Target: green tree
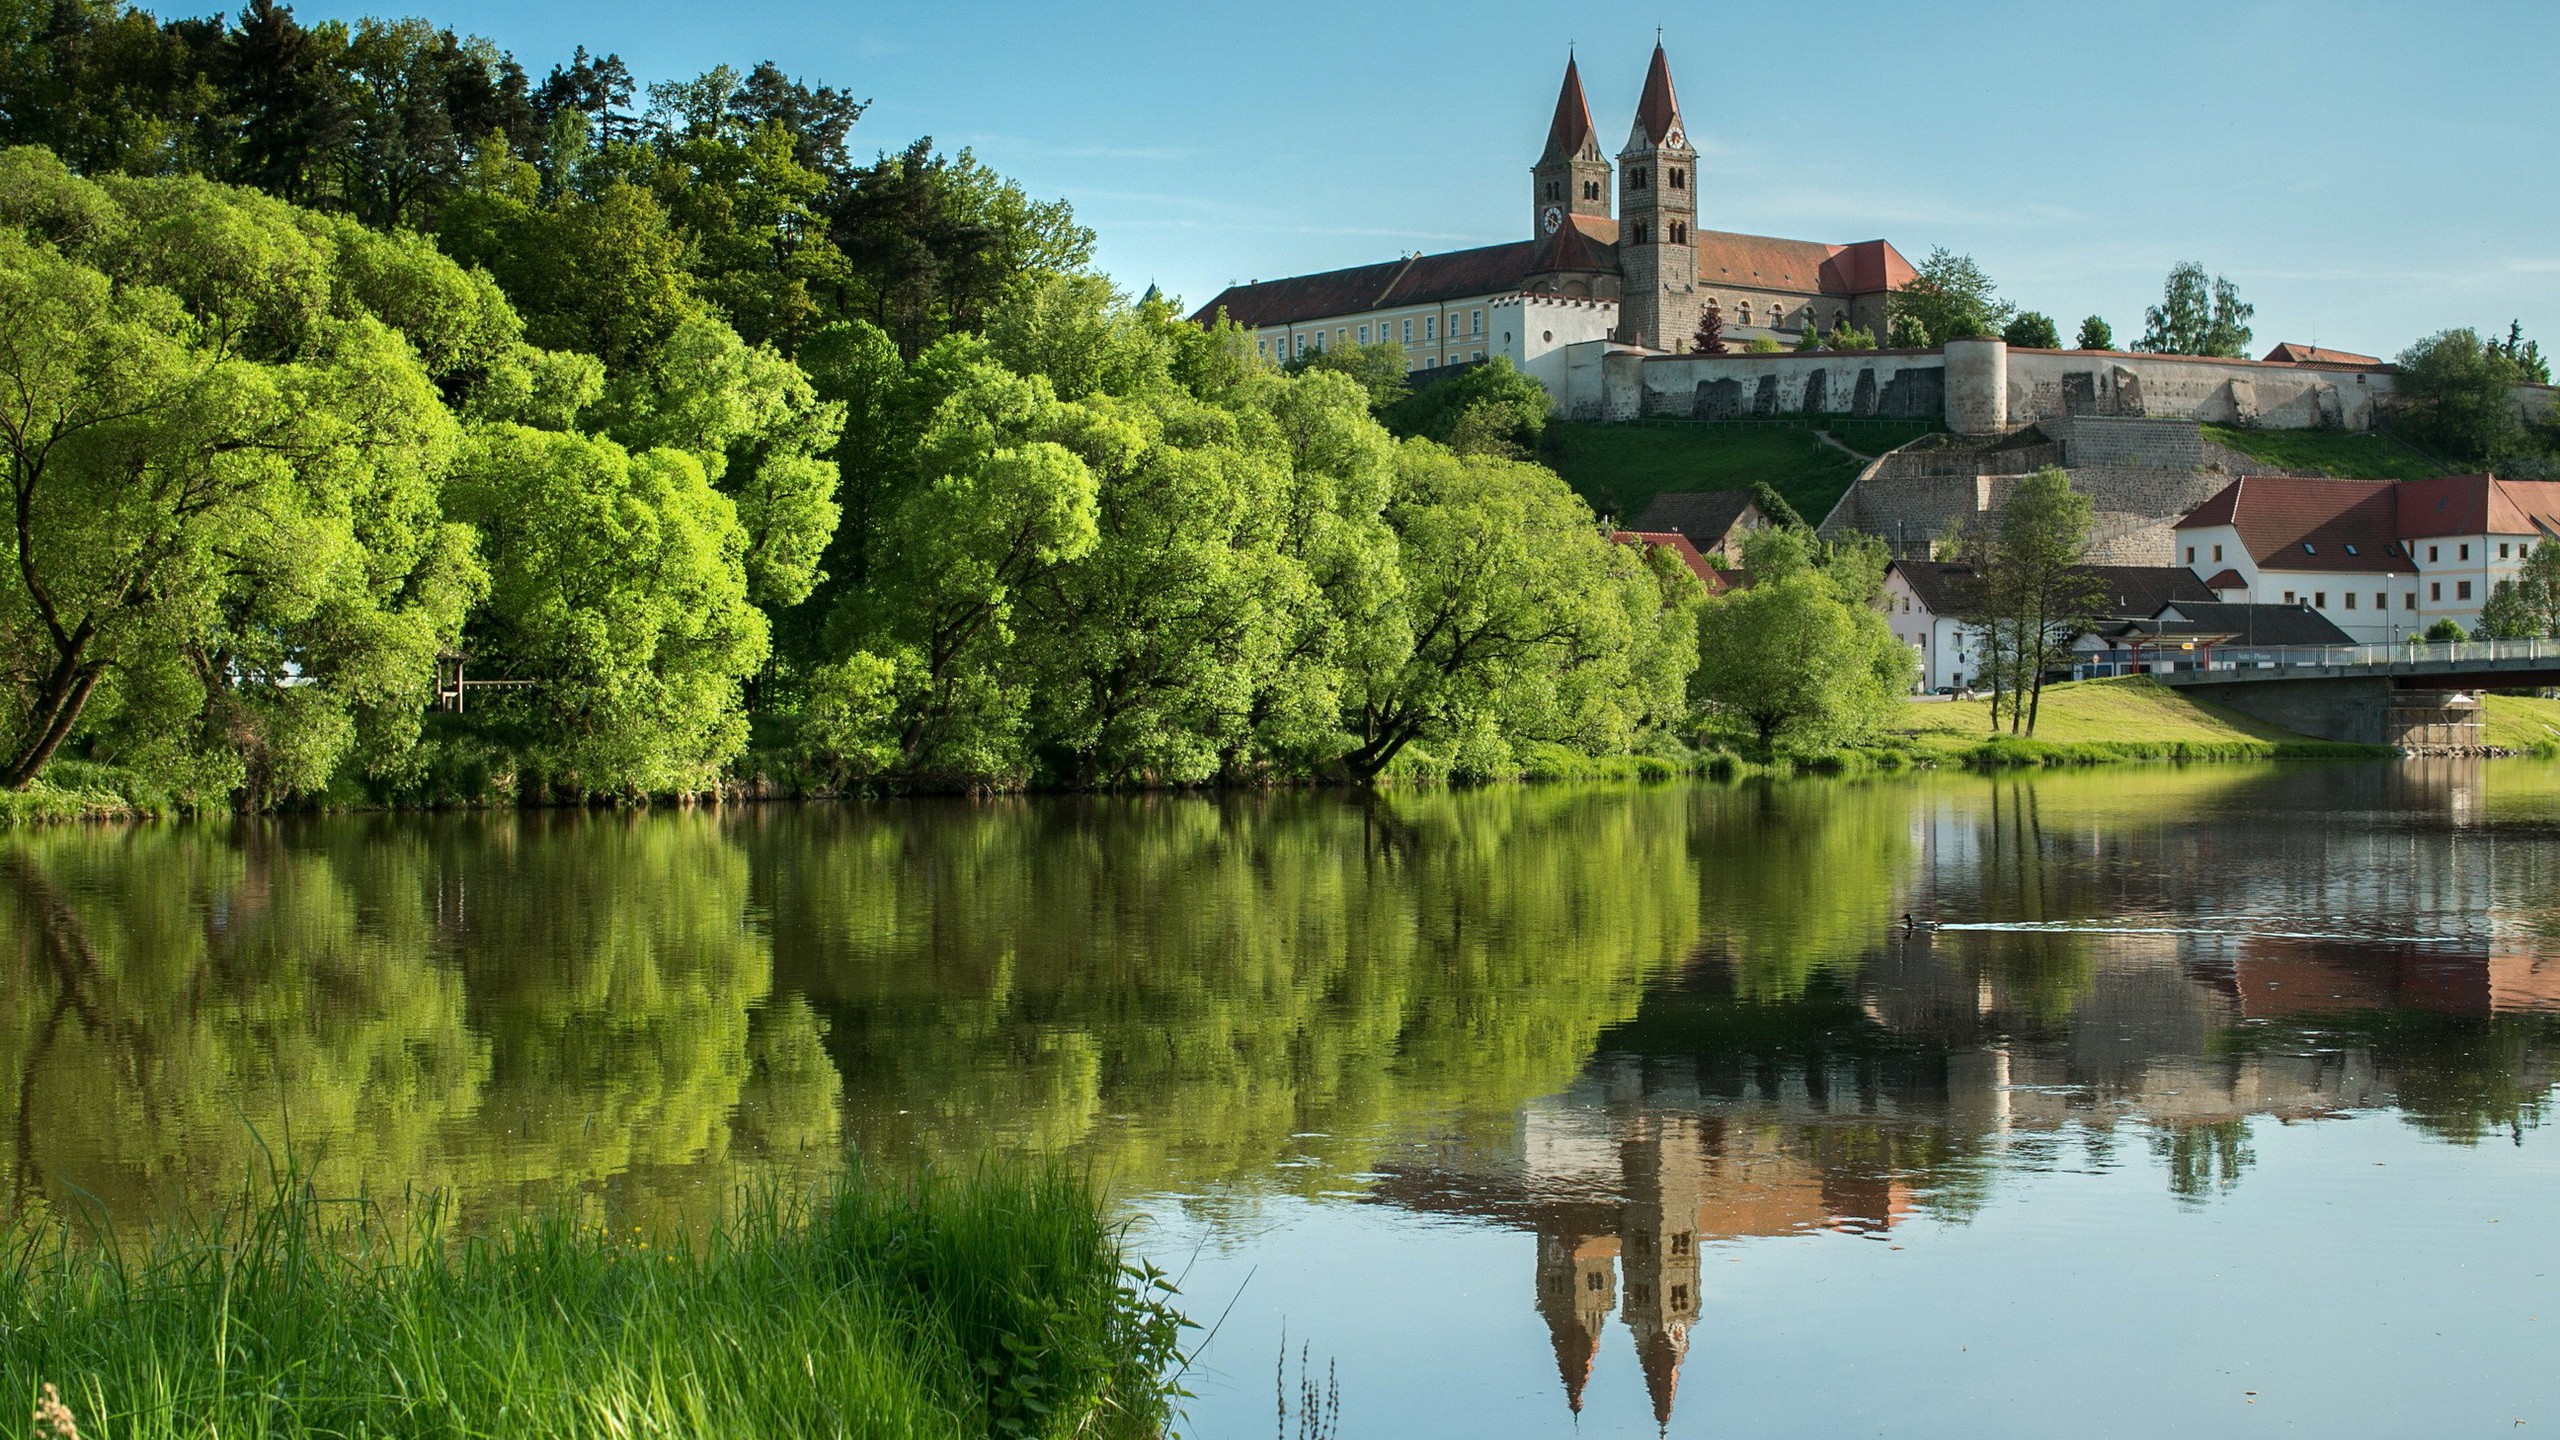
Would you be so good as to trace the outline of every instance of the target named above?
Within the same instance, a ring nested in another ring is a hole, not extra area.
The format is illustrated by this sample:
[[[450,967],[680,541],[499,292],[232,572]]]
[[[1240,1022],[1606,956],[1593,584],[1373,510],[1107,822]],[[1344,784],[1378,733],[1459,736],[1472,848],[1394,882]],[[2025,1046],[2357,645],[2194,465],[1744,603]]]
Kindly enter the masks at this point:
[[[1280,367],[1284,373],[1299,374],[1318,369],[1332,370],[1351,376],[1368,393],[1373,413],[1385,413],[1411,394],[1408,360],[1403,346],[1389,340],[1371,344],[1313,348],[1292,357]]]
[[[1425,384],[1380,414],[1383,422],[1398,436],[1426,438],[1470,453],[1521,459],[1536,452],[1552,410],[1552,400],[1542,385],[1512,367],[1506,358],[1498,357]]]
[[[1696,626],[1700,656],[1690,692],[1711,724],[1738,722],[1761,757],[1773,758],[1781,746],[1815,748],[1857,740],[1878,726],[1912,685],[1916,663],[1909,648],[1894,637],[1874,601],[1881,556],[1865,547],[1824,548],[1799,531],[1772,527],[1745,537],[1745,562],[1752,584],[1705,602]]]
[[[2515,364],[2523,383],[2546,385],[2551,384],[2551,374],[2548,362],[2541,351],[2538,342],[2525,339],[2522,334],[2520,321],[2511,321],[2510,329],[2503,341],[2492,342],[2491,347]]]
[[[1782,343],[1772,336],[1763,335],[1754,337],[1746,343],[1744,353],[1753,354],[1773,354],[1782,353],[1784,349]]]
[[[445,488],[448,512],[478,530],[493,583],[488,605],[471,621],[467,649],[483,675],[531,683],[475,702],[492,724],[522,736],[528,795],[659,794],[705,789],[747,741],[740,686],[767,658],[768,624],[747,595],[749,538],[731,501],[713,488],[698,459],[677,449],[632,454],[611,440],[497,424],[476,432],[463,447]]]
[[[2015,315],[2002,330],[2002,338],[2012,347],[2043,349],[2061,349],[2060,338],[2054,320],[2040,312],[2022,311]]]
[[[1985,543],[1974,547],[1975,575],[1968,618],[1982,631],[1982,652],[1998,661],[1985,667],[1993,680],[1993,729],[2005,704],[2012,733],[2034,734],[2045,673],[2069,660],[2070,645],[2102,604],[2102,586],[2081,562],[2095,509],[2088,497],[2072,489],[2067,473],[2051,467],[2022,478],[2003,503]]]
[[[2424,339],[2400,354],[2391,392],[2399,425],[2419,440],[2461,460],[2478,463],[2495,461],[2516,449],[2525,436],[2514,388],[2523,380],[2519,364],[2469,329],[2454,329]]]
[[[2560,637],[2560,543],[2547,539],[2531,545],[2515,579],[2498,581],[2483,609],[2480,638],[2499,639]]]
[[[2252,333],[2247,323],[2255,308],[2239,299],[2236,287],[2226,277],[2209,277],[2200,262],[2183,262],[2173,268],[2165,282],[2163,303],[2146,309],[2146,332],[2133,348],[2143,352],[2245,359]]]
[[[1723,318],[1717,305],[1711,302],[1701,312],[1699,321],[1691,342],[1691,352],[1706,355],[1722,355],[1730,352],[1723,335]]]
[[[1877,349],[1877,337],[1873,332],[1853,325],[1844,317],[1837,322],[1825,340],[1824,348],[1836,351],[1871,351]]]
[[[1562,743],[1587,752],[1624,748],[1636,727],[1618,692],[1645,657],[1629,615],[1658,613],[1664,599],[1658,582],[1636,551],[1605,541],[1586,506],[1549,470],[1497,458],[1459,455],[1417,440],[1397,456],[1397,492],[1386,510],[1399,550],[1401,631],[1410,646],[1362,654],[1350,665],[1343,706],[1354,745],[1339,763],[1355,780],[1373,779],[1411,744],[1439,745],[1466,771],[1498,775],[1513,767],[1517,746],[1534,741]]]
[[[1956,254],[1939,246],[1917,267],[1913,278],[1889,297],[1889,328],[1896,348],[1928,348],[1956,339],[1997,335],[2009,320],[2015,308],[1997,297],[1993,283],[1970,256]]]
[[[356,299],[368,286],[342,268],[329,230],[276,202],[191,181],[79,182],[41,151],[0,154],[0,379],[0,459],[13,501],[0,629],[6,708],[0,715],[0,784],[23,789],[63,747],[159,772],[180,787],[263,805],[321,789],[348,757],[394,755],[413,737],[439,649],[451,644],[482,579],[468,537],[438,516],[434,480],[455,429],[417,355],[420,350]]]
[[[2101,317],[2093,314],[2084,318],[2078,329],[2075,344],[2077,349],[2102,351],[2111,350],[2114,344],[2111,326]]]

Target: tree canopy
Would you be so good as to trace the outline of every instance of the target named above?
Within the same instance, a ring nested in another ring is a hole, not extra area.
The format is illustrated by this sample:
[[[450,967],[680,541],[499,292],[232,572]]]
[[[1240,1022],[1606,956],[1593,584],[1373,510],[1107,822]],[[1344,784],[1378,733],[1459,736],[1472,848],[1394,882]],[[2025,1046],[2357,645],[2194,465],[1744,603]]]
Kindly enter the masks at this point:
[[[2209,277],[2199,262],[2183,262],[2172,269],[2165,283],[2162,304],[2147,308],[2145,332],[2132,348],[2143,352],[2245,359],[2252,336],[2247,323],[2255,308],[2240,300],[2235,284],[2222,276]]]
[[[1972,258],[1938,247],[1918,266],[1912,279],[1891,295],[1888,305],[1888,343],[1898,348],[1929,348],[1950,340],[1999,335],[2014,313],[2014,306],[1998,298],[1993,282]]]

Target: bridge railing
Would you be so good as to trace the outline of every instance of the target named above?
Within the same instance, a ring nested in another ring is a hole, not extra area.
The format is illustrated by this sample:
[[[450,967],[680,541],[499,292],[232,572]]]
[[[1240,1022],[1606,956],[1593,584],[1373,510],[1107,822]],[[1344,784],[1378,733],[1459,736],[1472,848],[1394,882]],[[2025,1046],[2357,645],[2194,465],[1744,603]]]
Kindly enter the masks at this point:
[[[2358,667],[2419,664],[2429,666],[2502,661],[2560,661],[2560,639],[2535,639],[2330,646],[2272,646],[2226,645],[2195,653],[2192,668],[2218,670]]]

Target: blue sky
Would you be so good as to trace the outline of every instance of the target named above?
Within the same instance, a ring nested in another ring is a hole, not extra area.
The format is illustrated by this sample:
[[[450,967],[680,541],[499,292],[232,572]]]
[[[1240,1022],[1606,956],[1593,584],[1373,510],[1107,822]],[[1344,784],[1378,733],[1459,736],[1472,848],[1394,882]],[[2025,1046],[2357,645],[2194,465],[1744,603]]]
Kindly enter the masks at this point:
[[[1099,234],[1101,264],[1132,290],[1152,281],[1197,303],[1225,284],[1526,236],[1530,164],[1541,142],[1568,43],[1577,43],[1604,147],[1623,141],[1656,25],[1662,27],[1701,167],[1702,225],[1833,242],[1885,236],[1916,261],[1937,244],[1974,255],[2013,300],[2072,325],[2094,310],[2128,343],[2172,262],[2193,258],[2232,278],[2256,308],[2257,347],[2289,339],[2389,355],[2424,334],[2460,325],[2560,339],[2560,7],[2544,3],[1809,3],[1790,5],[1287,4],[763,3],[303,0],[304,19],[405,10],[500,41],[539,75],[575,44],[618,52],[646,79],[765,59],[875,100],[856,137],[865,149],[895,149],[919,133],[977,153],[1042,196],[1064,196]]]

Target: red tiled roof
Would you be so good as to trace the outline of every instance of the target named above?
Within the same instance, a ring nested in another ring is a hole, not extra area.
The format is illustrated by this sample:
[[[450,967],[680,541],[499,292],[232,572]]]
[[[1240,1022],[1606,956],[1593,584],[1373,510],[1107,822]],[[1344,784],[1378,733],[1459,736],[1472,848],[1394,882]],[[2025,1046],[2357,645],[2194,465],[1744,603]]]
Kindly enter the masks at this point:
[[[1621,272],[1615,245],[1594,238],[1590,230],[1596,217],[1574,217],[1574,222],[1561,225],[1556,232],[1539,243],[1527,269],[1527,275],[1573,274],[1615,274]],[[1607,222],[1611,231],[1615,231],[1615,222]]]
[[[2560,483],[2500,480],[2486,474],[2430,478],[2402,483],[2397,495],[2397,522],[2403,538],[2461,535],[2519,534],[2524,535],[2560,533]]]
[[[1592,138],[1593,128],[1576,61],[1570,56],[1541,162],[1569,159],[1580,151]]]
[[[2294,364],[2379,366],[2386,363],[2377,357],[2289,342],[2277,344],[2263,359],[2263,363],[2290,363]]]
[[[1637,111],[1637,122],[1651,143],[1660,144],[1668,133],[1681,122],[1668,67],[1667,56],[1661,44],[1657,43],[1651,58]]]
[[[1887,241],[1878,239],[1832,248],[1834,253],[1822,265],[1821,287],[1825,293],[1859,295],[1898,290],[1915,277],[1915,268]]]
[[[2217,592],[2232,589],[2247,589],[2247,582],[2235,569],[2225,568],[2204,582],[2207,589]]]
[[[2393,482],[2274,476],[2244,476],[2234,481],[2176,523],[2176,530],[2232,525],[2260,568],[2333,572],[2386,572],[2407,570],[2411,565],[2396,543],[2400,537]]]
[[[1711,565],[1686,536],[1676,531],[1622,531],[1613,532],[1611,539],[1617,543],[1667,549],[1673,552],[1700,581],[1709,595],[1716,595],[1729,588],[1728,575]]]
[[[1605,217],[1569,216],[1566,228],[1578,233],[1476,248],[1226,288],[1193,316],[1204,324],[1222,311],[1247,328],[1358,314],[1393,305],[1407,305],[1520,290],[1528,276],[1562,269],[1582,273],[1615,273],[1618,222]],[[1847,246],[1717,231],[1698,231],[1696,237],[1701,283],[1847,296],[1897,287],[1911,278],[1912,266],[1881,239]],[[1551,249],[1580,251],[1573,265],[1552,264]]]

